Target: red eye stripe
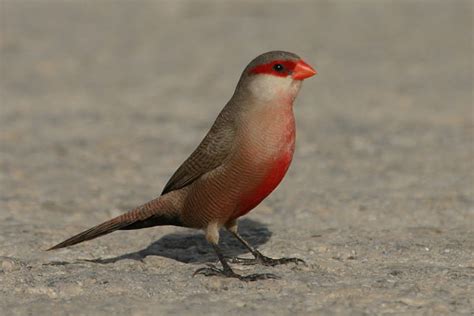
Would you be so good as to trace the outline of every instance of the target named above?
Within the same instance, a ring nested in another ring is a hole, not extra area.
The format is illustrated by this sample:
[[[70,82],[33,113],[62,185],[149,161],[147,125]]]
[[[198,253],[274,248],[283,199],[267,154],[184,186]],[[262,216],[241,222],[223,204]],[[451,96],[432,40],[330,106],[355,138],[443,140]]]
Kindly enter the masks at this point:
[[[296,62],[292,61],[284,60],[277,60],[269,63],[256,66],[252,68],[249,72],[252,74],[269,74],[282,77],[286,77],[292,73],[296,65]],[[284,67],[282,72],[277,71],[273,68],[276,64],[280,64]]]

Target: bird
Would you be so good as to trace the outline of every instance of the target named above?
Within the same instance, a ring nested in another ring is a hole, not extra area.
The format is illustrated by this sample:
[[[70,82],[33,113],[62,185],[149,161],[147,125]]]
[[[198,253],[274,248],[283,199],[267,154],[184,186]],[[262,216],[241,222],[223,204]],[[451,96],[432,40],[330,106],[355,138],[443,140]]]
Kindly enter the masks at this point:
[[[291,163],[295,149],[295,119],[293,109],[293,104],[304,80],[317,74],[316,70],[294,53],[283,51],[270,51],[257,56],[245,68],[230,99],[218,115],[210,129],[198,146],[173,174],[165,186],[160,196],[123,214],[82,232],[52,247],[47,251],[70,246],[102,236],[118,230],[131,230],[164,225],[171,225],[203,230],[206,239],[213,248],[223,268],[210,264],[197,270],[193,275],[216,276],[235,278],[244,281],[251,281],[279,278],[275,274],[269,273],[242,275],[235,272],[228,263],[255,264],[262,264],[266,266],[275,266],[280,264],[305,262],[298,258],[284,258],[274,259],[263,255],[260,251],[249,244],[238,232],[238,219],[253,209],[277,187],[285,175]],[[219,245],[220,229],[226,229],[250,251],[254,258],[226,258]]]

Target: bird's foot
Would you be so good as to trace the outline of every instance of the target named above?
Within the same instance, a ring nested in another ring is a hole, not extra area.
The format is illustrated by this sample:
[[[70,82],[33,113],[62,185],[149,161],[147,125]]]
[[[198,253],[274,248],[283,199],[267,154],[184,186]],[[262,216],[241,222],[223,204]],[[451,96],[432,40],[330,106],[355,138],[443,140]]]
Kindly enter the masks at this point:
[[[292,263],[299,264],[299,263],[306,264],[304,260],[297,258],[287,258],[285,257],[276,259],[265,256],[259,252],[256,253],[258,254],[254,254],[255,258],[241,258],[239,257],[229,258],[229,262],[246,265],[254,265],[259,264],[267,266],[274,266],[284,264]]]
[[[269,279],[280,279],[277,275],[269,273],[255,274],[245,275],[240,275],[234,272],[232,269],[228,268],[218,269],[214,264],[208,264],[207,267],[200,268],[194,272],[193,277],[198,274],[201,274],[205,276],[218,276],[232,278],[236,278],[242,281],[253,281]]]

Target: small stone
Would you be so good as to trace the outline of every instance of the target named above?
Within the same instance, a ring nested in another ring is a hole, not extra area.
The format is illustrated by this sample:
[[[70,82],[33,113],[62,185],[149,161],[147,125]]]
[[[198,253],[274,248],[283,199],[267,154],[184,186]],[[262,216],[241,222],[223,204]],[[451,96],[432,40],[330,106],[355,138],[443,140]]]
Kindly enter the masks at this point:
[[[206,288],[209,290],[214,291],[220,290],[223,288],[223,284],[221,278],[215,277],[209,277],[207,280]]]
[[[420,299],[412,298],[403,298],[399,300],[401,301],[400,302],[409,306],[422,306],[426,304],[426,301]]]
[[[0,259],[1,265],[0,263],[1,271],[3,271],[5,273],[16,271],[21,269],[22,265],[20,261],[9,257],[0,257]]]

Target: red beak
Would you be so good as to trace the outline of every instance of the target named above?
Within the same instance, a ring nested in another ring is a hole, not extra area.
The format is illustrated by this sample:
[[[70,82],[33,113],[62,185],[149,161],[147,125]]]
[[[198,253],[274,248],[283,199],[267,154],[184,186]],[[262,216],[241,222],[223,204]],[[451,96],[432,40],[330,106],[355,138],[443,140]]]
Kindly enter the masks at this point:
[[[299,60],[296,64],[296,65],[293,71],[292,78],[296,80],[303,80],[317,74],[317,71],[314,69],[308,64],[302,60]]]

